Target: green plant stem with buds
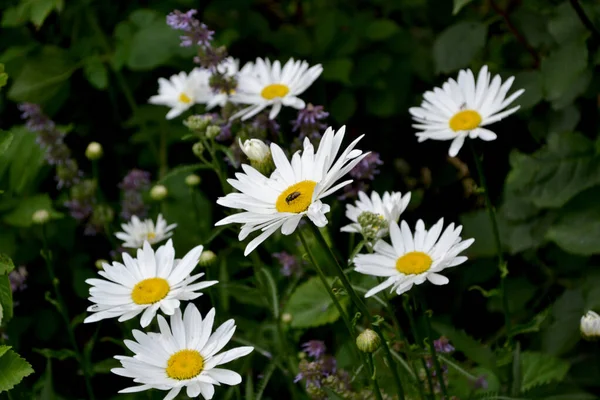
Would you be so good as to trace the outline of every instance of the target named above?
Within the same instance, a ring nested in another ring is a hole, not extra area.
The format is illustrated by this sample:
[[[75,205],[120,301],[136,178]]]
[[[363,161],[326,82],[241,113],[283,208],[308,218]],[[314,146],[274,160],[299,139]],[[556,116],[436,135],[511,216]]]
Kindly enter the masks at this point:
[[[370,378],[372,383],[373,389],[373,391],[377,400],[383,400],[380,391],[376,376],[376,370],[375,365],[373,359],[372,353],[368,353],[367,356],[367,361],[368,361],[371,378]]]
[[[82,354],[77,344],[74,332],[65,303],[62,297],[59,286],[59,282],[55,274],[52,261],[52,255],[49,249],[46,233],[45,225],[43,225],[41,231],[43,246],[43,251],[42,256],[44,259],[53,287],[56,299],[56,306],[63,319],[67,329],[69,340],[74,351],[76,358],[82,369],[87,393],[90,400],[94,400],[94,392],[91,383],[89,369],[89,362]]]
[[[512,328],[506,283],[506,279],[508,272],[504,259],[502,245],[495,210],[491,202],[487,188],[486,181],[481,162],[471,142],[469,142],[479,179],[480,186],[483,193],[489,217],[492,227],[498,260],[498,267],[500,272],[501,282],[501,290],[502,304],[508,341],[510,344],[512,337]]]
[[[335,269],[337,275],[354,304],[363,316],[368,318],[370,323],[372,323],[372,317],[368,309],[365,304],[353,288],[344,271],[322,234],[318,227],[312,223],[308,223],[315,237],[327,255]],[[403,387],[398,373],[398,369],[382,331],[378,324],[373,324],[373,330],[381,337],[381,341],[384,352],[385,359],[392,373],[399,400],[405,400]]]
[[[210,165],[217,175],[222,187],[223,192],[225,195],[231,192],[231,186],[227,183],[226,176],[223,172],[219,161],[216,156],[216,151],[213,145],[214,143],[213,139],[209,140],[203,136],[201,138],[202,143],[208,151],[211,157],[210,163],[205,158],[204,161],[209,165]]]

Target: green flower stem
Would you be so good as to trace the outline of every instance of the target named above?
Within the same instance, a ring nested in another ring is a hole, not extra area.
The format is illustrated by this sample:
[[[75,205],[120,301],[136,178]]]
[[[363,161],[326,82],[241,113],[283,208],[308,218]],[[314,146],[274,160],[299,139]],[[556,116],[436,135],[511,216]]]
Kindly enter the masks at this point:
[[[368,353],[367,358],[370,370],[371,378],[370,378],[372,383],[373,391],[377,400],[383,400],[380,391],[376,376],[376,370],[375,365],[373,361],[373,358],[372,353]]]
[[[444,398],[449,398],[443,376],[443,371],[441,367],[433,341],[432,336],[432,331],[431,326],[430,317],[427,313],[427,307],[422,297],[421,300],[421,307],[426,323],[426,332],[427,336],[426,339],[433,361],[436,372],[437,378]]]
[[[589,18],[582,7],[578,0],[570,0],[571,5],[584,26],[592,33],[596,40],[600,40],[600,30],[597,29],[594,24]]]
[[[52,261],[52,257],[48,245],[45,226],[42,226],[41,234],[43,245],[43,256],[54,290],[58,309],[66,325],[69,340],[74,351],[77,359],[83,371],[86,388],[89,400],[94,400],[94,392],[91,383],[89,371],[89,364],[88,360],[84,358],[77,344],[73,328],[71,324],[67,309],[59,288],[59,282],[55,274]]]
[[[405,295],[403,301],[403,305],[406,313],[408,317],[414,339],[419,348],[423,349],[423,343],[419,334],[413,312],[409,303],[409,299],[408,295]],[[432,397],[433,395],[433,381],[431,373],[427,367],[425,360],[421,357],[421,363],[426,375],[429,386],[429,391]]]
[[[319,243],[323,248],[331,261],[331,263],[335,268],[336,273],[352,301],[359,310],[363,317],[367,317],[371,324],[372,318],[368,309],[365,304],[353,288],[352,285],[345,274],[343,269],[317,226],[310,222],[308,224],[312,230],[314,235]],[[404,392],[398,372],[397,366],[393,358],[386,340],[381,329],[378,325],[372,324],[374,330],[381,338],[382,346],[384,350],[384,356],[392,373],[399,400],[405,400]]]
[[[206,137],[202,136],[201,140],[203,144],[208,151],[211,157],[210,165],[212,166],[214,170],[217,175],[222,187],[223,193],[227,194],[231,192],[231,186],[227,182],[226,178],[221,168],[221,165],[219,161],[216,156],[216,152],[212,142],[207,139]]]
[[[498,267],[500,272],[501,282],[501,288],[502,304],[508,340],[510,343],[512,336],[512,327],[508,299],[506,283],[506,276],[509,274],[504,260],[501,239],[495,211],[490,199],[481,162],[470,140],[469,144],[472,152],[480,182],[480,186],[483,192],[488,213],[489,218],[492,226],[493,233],[498,260]]]

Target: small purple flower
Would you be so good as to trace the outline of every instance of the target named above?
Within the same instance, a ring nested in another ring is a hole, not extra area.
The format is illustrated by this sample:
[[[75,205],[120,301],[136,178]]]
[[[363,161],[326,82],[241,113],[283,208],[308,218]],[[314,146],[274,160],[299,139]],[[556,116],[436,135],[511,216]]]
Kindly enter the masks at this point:
[[[76,220],[81,221],[87,219],[91,214],[93,210],[92,204],[86,201],[76,199],[72,199],[64,202],[64,206],[69,210],[69,214]]]
[[[191,9],[185,13],[181,13],[178,9],[167,15],[166,19],[167,25],[174,29],[179,30],[189,31],[193,28],[194,24],[197,20],[193,16],[198,12],[195,9]]]
[[[221,124],[221,129],[219,134],[216,136],[215,140],[221,142],[223,142],[231,139],[232,138],[232,134],[231,129],[232,123],[233,122],[229,121],[228,122],[222,125]]]
[[[119,185],[123,192],[121,204],[121,211],[120,215],[123,219],[128,220],[134,215],[135,215],[141,218],[145,217],[148,211],[148,208],[143,201],[142,192],[149,189],[150,185],[150,173],[139,169],[131,169]]]
[[[138,191],[148,189],[150,186],[150,173],[139,169],[131,169],[128,173],[124,178],[122,182],[119,184],[119,188],[126,190],[133,190]]]
[[[25,284],[28,274],[27,269],[23,266],[19,266],[18,268],[10,272],[8,277],[10,282],[11,290],[13,293],[24,290],[28,286]]]
[[[474,382],[473,384],[475,389],[480,389],[487,390],[488,388],[488,383],[486,379],[486,375],[480,375]]]
[[[293,124],[292,130],[295,132],[300,131],[299,138],[301,141],[304,137],[308,137],[311,139],[320,139],[322,131],[326,129],[327,125],[321,121],[328,117],[329,113],[325,111],[323,106],[314,106],[310,103],[303,109],[298,111],[296,120],[291,121]]]
[[[454,351],[455,349],[449,342],[448,338],[447,338],[443,336],[438,339],[439,340],[434,340],[433,342],[436,352],[441,353],[450,353]]]
[[[326,348],[324,341],[315,340],[311,340],[303,344],[302,347],[303,351],[307,353],[311,357],[318,359],[325,354]]]
[[[302,269],[300,264],[295,256],[286,252],[279,252],[277,253],[273,253],[273,257],[277,259],[281,265],[281,274],[288,277],[294,275],[298,275],[301,273]]]
[[[382,165],[384,161],[381,161],[379,153],[375,152],[371,152],[358,163],[349,173],[354,179],[365,180],[374,180],[375,175],[379,174],[378,166]]]
[[[213,39],[214,32],[208,29],[206,25],[195,18],[194,16],[197,12],[197,10],[192,9],[183,14],[180,10],[176,10],[166,16],[166,23],[172,28],[178,30],[182,30],[186,32],[186,34],[180,37],[182,47],[189,47],[193,45],[197,45],[203,47],[210,47],[210,44]]]
[[[272,137],[277,139],[280,132],[280,125],[273,119],[269,119],[267,112],[258,114],[253,120],[252,123],[252,127],[260,131],[263,131],[271,135]]]

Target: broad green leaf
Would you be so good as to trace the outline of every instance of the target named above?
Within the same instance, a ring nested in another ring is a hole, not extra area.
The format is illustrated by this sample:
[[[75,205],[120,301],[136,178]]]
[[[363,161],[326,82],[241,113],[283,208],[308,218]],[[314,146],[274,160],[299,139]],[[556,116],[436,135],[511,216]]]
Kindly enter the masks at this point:
[[[62,349],[58,350],[45,348],[43,349],[34,348],[33,351],[42,355],[48,358],[56,359],[60,361],[70,358],[77,358],[77,354],[73,350],[67,349]]]
[[[562,133],[549,135],[547,145],[531,155],[514,152],[510,156],[511,170],[507,177],[505,191],[541,208],[555,208],[564,206],[568,201],[584,190],[600,183],[600,155],[596,151],[593,142],[578,133]]]
[[[432,326],[439,334],[448,338],[455,348],[463,353],[468,358],[482,366],[493,371],[497,370],[496,365],[495,356],[492,350],[488,347],[480,343],[463,331],[459,331],[448,325],[436,321],[432,321]]]
[[[0,88],[1,88],[6,85],[8,78],[8,73],[7,75],[4,71],[4,65],[2,64],[0,64]]]
[[[3,307],[1,303],[0,304],[0,326],[1,326],[3,318]]]
[[[352,91],[348,90],[343,90],[332,102],[330,108],[331,114],[334,119],[341,123],[345,122],[355,113],[357,106],[356,99]]]
[[[353,67],[353,63],[351,59],[347,58],[341,58],[327,61],[323,63],[323,72],[321,76],[322,80],[332,81],[336,81],[350,85],[350,76]]]
[[[537,386],[554,382],[561,382],[565,377],[570,367],[569,362],[556,357],[549,354],[537,352],[526,351],[521,354],[522,390],[527,391]]]
[[[551,52],[548,57],[542,60],[541,66],[541,70],[546,101],[558,101],[577,81],[581,79],[581,75],[587,66],[588,52],[586,43],[582,40],[575,40],[563,44],[557,49]]]
[[[162,20],[157,20],[139,30],[133,35],[126,65],[133,70],[150,70],[162,65],[166,64],[173,55],[179,44],[179,33],[171,28]]]
[[[469,237],[476,238],[475,242],[466,250],[467,254],[474,257],[488,257],[496,255],[496,250],[492,228],[488,214],[486,210],[483,209],[462,214],[460,217],[460,221],[463,228],[464,237]]]
[[[334,322],[340,318],[339,311],[318,277],[313,277],[306,282],[298,286],[291,296],[286,307],[286,312],[292,315],[291,326],[295,328],[307,328],[319,326]],[[348,297],[337,297],[344,308],[348,303]],[[329,284],[333,284],[333,279],[329,279]]]
[[[600,203],[600,187],[596,187],[582,193],[564,206],[560,211],[560,217],[550,228],[547,232],[547,238],[552,241],[565,250],[574,254],[589,255],[600,253],[600,209],[598,206]]]
[[[0,358],[0,392],[8,391],[20,382],[25,377],[34,372],[30,364],[16,353],[12,350],[7,350]]]
[[[13,314],[13,306],[12,291],[8,275],[0,275],[0,304],[3,310],[3,322],[6,323],[12,318]]]
[[[46,19],[53,10],[61,11],[64,5],[64,0],[28,0],[29,8],[30,20],[36,27],[38,29],[41,27]]]
[[[474,0],[454,0],[452,13],[453,15],[457,15],[463,7],[464,7],[473,1]]]
[[[375,41],[387,39],[393,35],[399,30],[399,26],[393,20],[387,19],[379,19],[373,21],[366,26],[364,33],[367,38]]]
[[[41,104],[49,102],[60,91],[62,87],[68,85],[71,74],[75,71],[77,67],[68,57],[68,52],[60,48],[53,46],[45,46],[42,51],[36,54],[28,56],[27,61],[18,75],[14,74],[15,78],[8,94],[9,99],[15,102],[31,102]]]
[[[548,22],[548,29],[551,34],[558,44],[563,43],[582,38],[588,32],[571,5],[567,0],[558,6],[553,8],[553,16]]]
[[[0,155],[1,157],[4,153],[9,147],[12,141],[14,136],[12,132],[8,131],[0,131]]]
[[[94,56],[85,60],[84,67],[83,71],[86,78],[91,85],[98,89],[105,89],[108,85],[108,72],[106,66],[102,62],[98,56]]]
[[[552,323],[546,326],[542,333],[542,350],[546,353],[558,356],[566,353],[580,341],[579,325],[581,316],[586,312],[584,299],[581,289],[569,289],[564,292],[555,302],[552,306],[552,315],[553,319]]]
[[[301,25],[285,23],[280,26],[278,30],[268,37],[266,39],[276,47],[281,49],[285,48],[287,52],[301,56],[306,56],[312,53],[312,41],[306,29]]]
[[[437,73],[449,73],[468,66],[479,51],[483,49],[486,40],[487,32],[487,28],[485,24],[479,22],[463,21],[449,27],[438,36],[433,47],[433,55]]]
[[[314,41],[316,49],[320,52],[324,52],[332,42],[337,32],[337,19],[336,17],[339,11],[330,10],[331,11],[320,13],[317,16],[314,33]]]
[[[551,101],[553,109],[558,110],[562,109],[570,105],[574,102],[576,98],[580,96],[589,88],[589,84],[593,76],[593,72],[591,68],[586,68],[583,72],[578,75],[575,79],[566,89],[561,96]]]
[[[0,275],[2,275],[9,274],[13,269],[14,271],[14,266],[13,262],[7,255],[0,253]]]
[[[149,26],[154,23],[161,18],[160,14],[158,12],[148,9],[144,8],[140,8],[132,12],[129,16],[129,20],[137,26],[137,27],[142,28]],[[163,20],[162,22],[166,24]]]
[[[35,187],[40,174],[40,170],[44,165],[44,151],[36,144],[36,134],[30,132],[23,126],[15,126],[9,131],[12,135],[12,139],[0,158],[0,181],[8,182],[8,193],[16,195],[23,195],[32,191]]]
[[[542,76],[540,72],[536,70],[531,71],[526,71],[520,72],[515,75],[515,80],[512,86],[514,88],[521,88],[526,90],[515,102],[517,104],[521,106],[521,109],[526,109],[532,107],[540,102],[543,98],[543,87]]]
[[[3,221],[10,225],[18,227],[28,227],[33,224],[32,217],[35,212],[39,210],[44,210],[48,211],[50,215],[50,219],[58,219],[63,217],[63,215],[52,208],[51,200],[48,194],[39,194],[32,197],[25,198],[20,201],[17,207],[9,213],[4,216]]]
[[[11,349],[11,346],[4,345],[0,345],[0,357],[2,357],[7,351]]]
[[[92,373],[95,374],[107,374],[111,373],[111,369],[121,367],[121,365],[119,361],[113,358],[109,358],[98,362],[95,362],[92,367]]]

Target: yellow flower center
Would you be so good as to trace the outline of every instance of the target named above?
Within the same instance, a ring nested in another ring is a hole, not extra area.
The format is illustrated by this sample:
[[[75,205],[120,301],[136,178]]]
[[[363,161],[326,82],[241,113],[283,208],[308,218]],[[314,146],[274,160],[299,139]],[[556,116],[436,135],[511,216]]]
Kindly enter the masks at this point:
[[[276,208],[278,212],[283,212],[300,213],[306,211],[312,202],[312,197],[316,183],[316,182],[310,180],[306,180],[297,183],[289,187],[280,194],[276,202]]]
[[[166,373],[170,378],[180,380],[185,380],[193,378],[199,375],[203,371],[204,360],[198,351],[185,349],[177,352],[170,357],[167,363]]]
[[[408,275],[413,275],[420,274],[428,270],[431,266],[433,262],[432,258],[427,254],[423,252],[418,251],[414,251],[405,254],[397,259],[396,264],[396,269],[401,273]]]
[[[463,110],[454,115],[449,121],[449,125],[452,130],[456,132],[459,131],[470,130],[474,129],[478,127],[482,121],[482,117],[477,111],[471,110]]]
[[[271,100],[278,97],[284,97],[289,91],[289,87],[285,85],[281,84],[271,84],[263,88],[261,92],[261,96],[267,100]]]
[[[192,99],[184,93],[181,93],[179,97],[179,101],[183,103],[188,104],[192,102]]]
[[[154,232],[149,232],[148,234],[147,232],[147,236],[146,234],[148,240],[150,241],[156,238],[156,233]]]
[[[131,294],[132,300],[137,304],[143,305],[156,303],[166,297],[170,290],[170,286],[166,280],[162,278],[150,278],[141,281],[135,285]]]

